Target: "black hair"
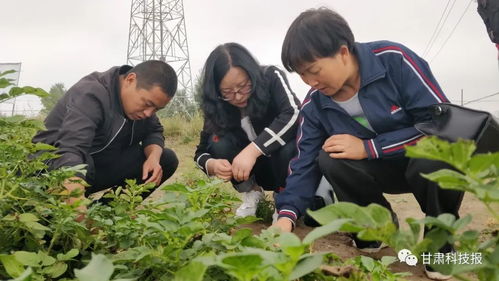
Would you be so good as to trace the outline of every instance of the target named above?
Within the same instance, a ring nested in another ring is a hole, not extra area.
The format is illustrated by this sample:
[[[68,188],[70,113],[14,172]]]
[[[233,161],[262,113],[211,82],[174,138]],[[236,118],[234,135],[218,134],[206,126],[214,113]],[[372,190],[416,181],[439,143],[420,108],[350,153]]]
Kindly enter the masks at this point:
[[[157,60],[150,60],[140,63],[129,70],[127,74],[131,73],[135,73],[137,78],[137,88],[144,89],[148,90],[155,86],[159,86],[164,93],[171,98],[173,98],[176,92],[177,88],[177,76],[175,71],[170,65],[163,61]]]
[[[270,95],[263,73],[262,68],[257,61],[246,48],[239,44],[235,43],[226,43],[216,47],[209,55],[203,69],[202,94],[202,109],[206,119],[210,120],[213,124],[219,130],[229,129],[240,126],[240,109],[221,99],[222,96],[219,88],[221,82],[231,67],[240,67],[246,72],[252,84],[251,95],[248,100],[247,113],[251,118],[260,119],[265,115]]]
[[[334,11],[324,7],[316,9],[310,9],[303,12],[295,19],[289,28],[286,35],[282,46],[281,59],[284,66],[290,72],[295,71],[305,63],[309,63],[318,58],[329,57],[335,55],[339,50],[342,45],[346,45],[351,52],[354,52],[353,46],[355,41],[354,36],[348,24],[343,17]]]

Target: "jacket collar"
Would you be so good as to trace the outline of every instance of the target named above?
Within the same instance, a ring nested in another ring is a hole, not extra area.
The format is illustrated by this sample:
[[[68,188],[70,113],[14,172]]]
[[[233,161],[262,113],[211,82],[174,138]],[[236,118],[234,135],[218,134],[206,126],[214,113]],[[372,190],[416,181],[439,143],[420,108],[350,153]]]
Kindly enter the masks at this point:
[[[354,45],[354,53],[357,57],[359,65],[359,69],[360,73],[361,83],[359,91],[359,94],[365,86],[377,80],[384,78],[386,74],[386,69],[377,56],[373,53],[372,49],[368,43],[362,43],[356,42]],[[331,108],[345,112],[339,105],[331,100],[331,98],[325,95],[318,91],[319,101],[323,109],[327,108]]]
[[[110,97],[112,101],[112,105],[115,110],[119,112],[121,115],[125,116],[121,99],[120,90],[120,82],[119,84],[120,75],[122,75],[129,71],[132,67],[128,65],[121,66],[117,66],[113,67],[106,71],[101,73],[99,76],[99,80],[101,84],[105,87],[110,94]]]
[[[368,43],[360,43],[356,42],[354,46],[354,53],[357,57],[359,64],[359,68],[361,80],[360,89],[371,83],[377,80],[385,77],[386,73],[386,69],[377,56],[373,53],[372,49]]]

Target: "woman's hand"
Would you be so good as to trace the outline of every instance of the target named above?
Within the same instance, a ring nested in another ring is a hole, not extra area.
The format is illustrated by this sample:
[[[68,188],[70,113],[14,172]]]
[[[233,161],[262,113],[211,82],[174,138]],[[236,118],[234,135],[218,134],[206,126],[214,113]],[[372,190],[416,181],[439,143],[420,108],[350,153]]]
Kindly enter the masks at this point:
[[[224,159],[209,159],[207,165],[208,173],[209,175],[213,175],[221,179],[228,181],[232,179],[232,166],[228,160]]]
[[[280,218],[270,227],[275,227],[280,229],[284,232],[291,232],[292,230],[293,225],[291,221],[289,219],[285,218]]]
[[[242,150],[234,159],[232,163],[232,174],[234,179],[239,182],[248,180],[250,173],[253,168],[257,158],[263,154],[256,147],[254,143],[250,143],[247,147]]]
[[[362,139],[356,137],[348,134],[338,134],[330,137],[326,140],[322,148],[324,151],[328,153],[331,158],[344,159],[359,160],[367,158],[368,156],[365,150],[364,144]]]

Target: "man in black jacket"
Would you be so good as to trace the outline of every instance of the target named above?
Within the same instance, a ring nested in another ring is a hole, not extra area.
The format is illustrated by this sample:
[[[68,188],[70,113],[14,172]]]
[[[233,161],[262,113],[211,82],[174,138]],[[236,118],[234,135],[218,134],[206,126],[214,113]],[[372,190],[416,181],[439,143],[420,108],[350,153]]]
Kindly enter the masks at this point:
[[[86,164],[86,175],[78,174],[74,179],[84,179],[90,186],[86,188],[77,181],[68,181],[65,186],[70,191],[77,189],[84,191],[84,196],[109,187],[124,185],[124,179],[135,179],[140,183],[154,182],[158,186],[174,173],[178,165],[178,159],[173,151],[164,147],[163,128],[155,114],[157,110],[164,108],[174,96],[177,86],[177,76],[171,66],[161,61],[146,61],[133,67],[127,65],[112,68],[104,72],[94,72],[83,78],[68,90],[45,119],[46,130],[38,132],[33,139],[33,143],[42,142],[57,147],[56,154],[61,156],[48,162],[50,168],[71,167],[81,164]]]

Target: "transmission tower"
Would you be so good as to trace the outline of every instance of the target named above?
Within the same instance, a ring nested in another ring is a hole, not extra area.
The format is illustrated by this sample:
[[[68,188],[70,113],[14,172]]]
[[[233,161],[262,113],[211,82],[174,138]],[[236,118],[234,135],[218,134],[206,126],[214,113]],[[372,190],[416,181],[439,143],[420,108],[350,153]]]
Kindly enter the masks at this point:
[[[129,33],[127,57],[127,63],[133,66],[141,62],[148,60],[161,60],[166,62],[174,68],[178,77],[178,90],[174,100],[178,101],[187,114],[186,106],[192,98],[192,82],[187,37],[185,25],[183,4],[183,0],[132,0]]]

